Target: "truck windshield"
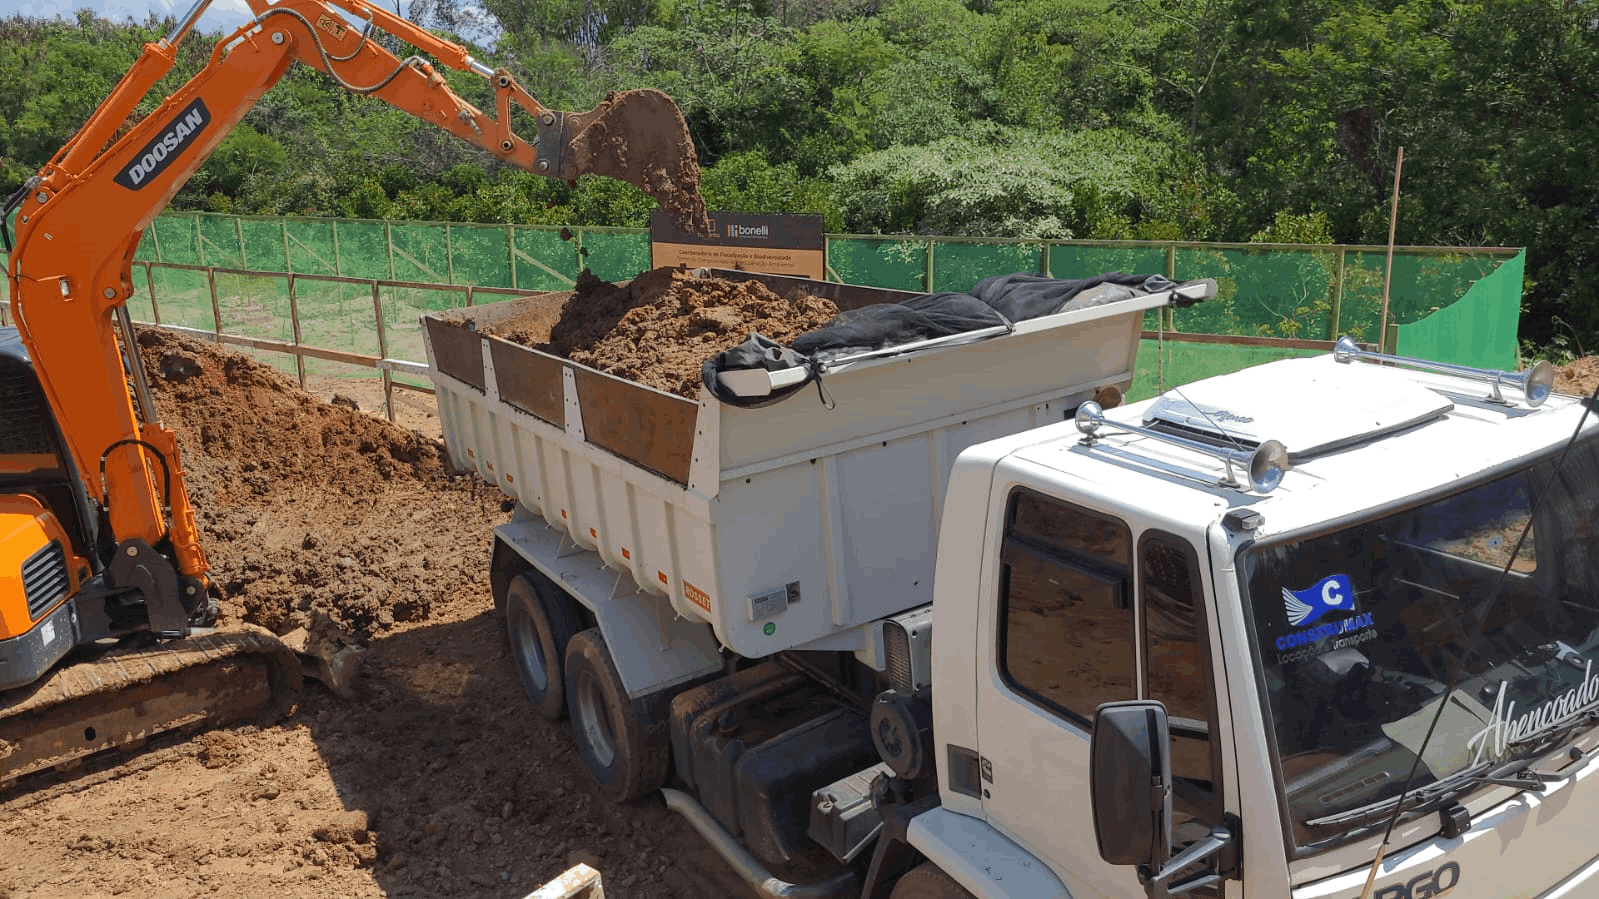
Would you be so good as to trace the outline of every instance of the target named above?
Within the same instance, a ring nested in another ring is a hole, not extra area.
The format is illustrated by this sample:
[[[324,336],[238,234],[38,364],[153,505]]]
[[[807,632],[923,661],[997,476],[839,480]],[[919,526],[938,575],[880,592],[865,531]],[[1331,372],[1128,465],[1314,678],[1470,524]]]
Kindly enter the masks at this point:
[[[1346,813],[1397,796],[1420,751],[1415,787],[1475,768],[1491,767],[1551,749],[1591,724],[1599,693],[1599,441],[1590,438],[1574,447],[1557,474],[1554,452],[1531,466],[1332,533],[1246,547],[1240,559],[1277,753],[1279,784],[1289,811],[1294,845],[1302,850],[1346,840],[1370,830],[1370,820]],[[1441,702],[1445,708],[1425,752],[1422,743]],[[1488,789],[1462,776],[1471,789]]]

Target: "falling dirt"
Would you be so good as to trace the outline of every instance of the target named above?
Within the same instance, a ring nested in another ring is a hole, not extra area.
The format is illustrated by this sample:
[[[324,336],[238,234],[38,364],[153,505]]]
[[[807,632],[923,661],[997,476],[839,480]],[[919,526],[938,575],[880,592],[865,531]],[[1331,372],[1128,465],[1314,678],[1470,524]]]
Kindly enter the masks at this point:
[[[701,176],[696,153],[684,119],[675,103],[659,91],[645,89],[610,93],[594,109],[567,117],[572,138],[569,143],[577,173],[589,173],[619,179],[636,185],[656,199],[680,229],[708,237],[715,233],[699,189]]]
[[[622,285],[606,282],[585,271],[553,320],[548,311],[554,303],[486,328],[489,333],[559,355],[611,374],[692,399],[698,396],[703,363],[713,355],[737,345],[755,331],[781,344],[820,327],[839,313],[833,301],[811,296],[790,300],[755,282],[696,276],[681,267],[653,269]]]
[[[534,716],[523,697],[492,606],[487,578],[491,527],[506,520],[499,491],[473,478],[448,474],[439,442],[301,391],[263,363],[165,332],[145,329],[139,340],[164,421],[177,432],[224,622],[256,622],[277,632],[330,620],[365,650],[352,698],[340,699],[309,681],[293,714],[184,737],[162,737],[136,753],[103,755],[74,774],[27,778],[0,796],[0,897],[200,896],[241,897],[521,897],[580,860],[601,870],[607,897],[746,897],[751,894],[685,823],[654,799],[627,806],[608,805],[590,789],[568,730]]]

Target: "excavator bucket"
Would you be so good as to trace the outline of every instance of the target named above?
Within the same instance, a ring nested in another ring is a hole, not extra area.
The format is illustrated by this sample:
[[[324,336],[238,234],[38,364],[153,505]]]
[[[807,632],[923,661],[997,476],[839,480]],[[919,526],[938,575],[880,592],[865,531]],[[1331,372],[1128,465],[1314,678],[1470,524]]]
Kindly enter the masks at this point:
[[[704,201],[699,192],[700,172],[693,143],[680,110],[668,96],[653,89],[611,92],[595,108],[583,113],[557,113],[550,136],[540,127],[540,143],[547,155],[552,144],[556,149],[555,176],[571,181],[581,174],[601,175],[634,184],[656,199],[679,227],[688,232],[708,236],[714,233]]]

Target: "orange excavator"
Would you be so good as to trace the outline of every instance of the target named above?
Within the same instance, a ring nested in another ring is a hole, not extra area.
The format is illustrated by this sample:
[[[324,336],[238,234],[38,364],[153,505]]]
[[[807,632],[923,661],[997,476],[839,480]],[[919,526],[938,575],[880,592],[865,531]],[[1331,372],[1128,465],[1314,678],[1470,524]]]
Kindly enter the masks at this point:
[[[264,630],[214,630],[215,604],[208,598],[207,563],[187,491],[175,433],[159,423],[125,303],[134,293],[129,266],[146,227],[249,109],[296,61],[317,69],[351,92],[377,98],[456,135],[510,165],[564,180],[591,173],[629,181],[656,198],[686,230],[710,233],[692,144],[677,105],[655,90],[614,93],[588,113],[546,109],[505,70],[486,67],[460,47],[363,0],[248,0],[255,18],[218,42],[205,68],[133,125],[136,107],[172,67],[179,47],[211,0],[200,0],[162,41],[146,44],[132,68],[69,143],[6,203],[0,222],[7,249],[14,329],[0,329],[0,787],[39,769],[71,767],[87,754],[141,742],[162,731],[237,718],[290,695],[300,674],[295,655]],[[461,99],[435,66],[440,64],[488,79],[497,101],[492,115]],[[401,60],[375,38],[384,32],[421,52]],[[14,241],[4,230],[4,216],[16,212]],[[513,116],[531,125],[519,134]]]

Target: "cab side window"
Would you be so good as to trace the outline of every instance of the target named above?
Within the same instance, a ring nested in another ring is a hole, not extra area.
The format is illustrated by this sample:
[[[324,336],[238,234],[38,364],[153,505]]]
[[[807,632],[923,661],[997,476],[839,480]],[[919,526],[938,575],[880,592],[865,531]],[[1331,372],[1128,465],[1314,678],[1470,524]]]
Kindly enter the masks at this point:
[[[1001,558],[999,659],[1003,678],[1019,694],[1088,730],[1097,707],[1104,702],[1136,698],[1135,630],[1130,573],[1132,542],[1129,527],[1115,519],[1025,490],[1012,494]]]
[[[1214,697],[1197,554],[1186,540],[1156,531],[1147,531],[1140,537],[1138,559],[1139,583],[1143,620],[1146,698],[1162,701],[1168,711],[1174,784],[1174,823],[1180,826],[1190,821],[1212,826],[1221,822],[1220,798],[1215,789],[1217,751],[1212,738],[1215,728]]]

